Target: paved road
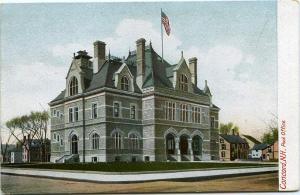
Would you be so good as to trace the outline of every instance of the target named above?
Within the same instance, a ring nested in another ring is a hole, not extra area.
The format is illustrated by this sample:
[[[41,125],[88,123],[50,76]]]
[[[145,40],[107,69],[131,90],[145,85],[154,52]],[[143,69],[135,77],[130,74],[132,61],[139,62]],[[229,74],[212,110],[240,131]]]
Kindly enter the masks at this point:
[[[131,193],[154,192],[198,192],[237,191],[278,191],[278,173],[267,173],[258,175],[237,177],[204,181],[183,182],[169,181],[162,181],[126,184],[106,184],[86,182],[82,182],[63,180],[42,178],[6,175],[1,175],[1,188],[4,193],[15,194],[34,194],[57,193],[98,193]]]

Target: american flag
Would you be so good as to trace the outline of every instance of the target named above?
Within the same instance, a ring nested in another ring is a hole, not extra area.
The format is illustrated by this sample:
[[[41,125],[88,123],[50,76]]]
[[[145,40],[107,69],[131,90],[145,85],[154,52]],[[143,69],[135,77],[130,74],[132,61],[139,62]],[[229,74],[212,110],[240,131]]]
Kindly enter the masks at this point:
[[[164,26],[166,32],[169,37],[171,30],[169,20],[166,14],[165,13],[161,11],[161,21]]]

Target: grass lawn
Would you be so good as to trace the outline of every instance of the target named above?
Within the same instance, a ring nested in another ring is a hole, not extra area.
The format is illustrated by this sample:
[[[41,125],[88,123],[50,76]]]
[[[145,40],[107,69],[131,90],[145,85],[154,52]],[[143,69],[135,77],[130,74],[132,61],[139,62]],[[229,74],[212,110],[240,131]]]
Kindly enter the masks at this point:
[[[265,164],[243,163],[222,163],[206,162],[192,163],[186,162],[182,163],[176,162],[146,162],[148,163],[142,162],[129,163],[123,162],[112,162],[108,163],[92,163],[60,164],[18,164],[14,164],[1,165],[5,167],[26,168],[50,169],[73,170],[93,171],[112,172],[128,172],[151,171],[158,171],[179,170],[202,169],[219,169],[251,167],[259,167],[274,166],[278,166],[273,164]]]

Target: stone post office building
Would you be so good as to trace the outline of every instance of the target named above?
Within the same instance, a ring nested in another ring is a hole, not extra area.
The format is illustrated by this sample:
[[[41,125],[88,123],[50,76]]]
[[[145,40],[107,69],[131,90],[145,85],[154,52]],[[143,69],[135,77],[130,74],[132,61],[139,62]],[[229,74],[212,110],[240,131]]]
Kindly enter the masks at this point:
[[[80,162],[134,161],[188,161],[219,160],[218,129],[218,116],[219,108],[212,103],[212,96],[206,81],[204,90],[197,88],[197,57],[185,60],[182,53],[178,64],[170,64],[155,52],[151,44],[146,45],[146,40],[142,38],[136,41],[136,51],[130,51],[127,57],[122,59],[106,54],[106,43],[99,41],[94,42],[94,58],[90,57],[86,51],[79,51],[73,58],[68,72],[66,76],[66,88],[53,100],[49,104],[51,108],[51,162],[62,162],[75,156],[79,157]]]

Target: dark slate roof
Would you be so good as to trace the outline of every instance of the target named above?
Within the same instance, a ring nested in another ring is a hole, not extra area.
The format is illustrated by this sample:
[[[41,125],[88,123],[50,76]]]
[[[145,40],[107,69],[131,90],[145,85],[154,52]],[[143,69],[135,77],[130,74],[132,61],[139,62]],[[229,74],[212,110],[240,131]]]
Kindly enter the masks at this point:
[[[265,143],[260,143],[262,144],[255,144],[252,149],[253,150],[261,150],[266,149],[269,145]]]
[[[220,136],[224,138],[227,142],[234,144],[239,143],[248,143],[238,135],[232,135],[220,134]]]
[[[256,139],[253,137],[249,135],[242,135],[251,141],[256,144],[261,144],[261,142],[260,142]]]
[[[213,103],[213,108],[220,109],[219,107],[214,104]]]
[[[178,64],[172,65],[165,60],[162,61],[161,57],[155,52],[151,45],[145,46],[145,77],[143,85],[143,88],[150,87],[155,87],[168,88],[173,89],[172,78],[173,80],[173,71],[182,62],[183,57]],[[123,63],[120,59],[114,58],[109,57],[98,72],[91,75],[86,86],[88,86],[85,91],[86,92],[105,87],[111,88],[115,88],[114,83],[114,73],[121,67]],[[126,60],[124,60],[135,79],[136,77],[136,51],[130,51]],[[193,84],[194,93],[201,95],[207,95],[203,91]],[[53,100],[51,102],[63,99],[65,96],[65,89]],[[134,80],[134,91],[141,94],[141,91]]]
[[[61,92],[56,98],[51,101],[52,102],[53,102],[63,99],[65,96],[65,91],[67,90],[65,90],[61,91]]]

